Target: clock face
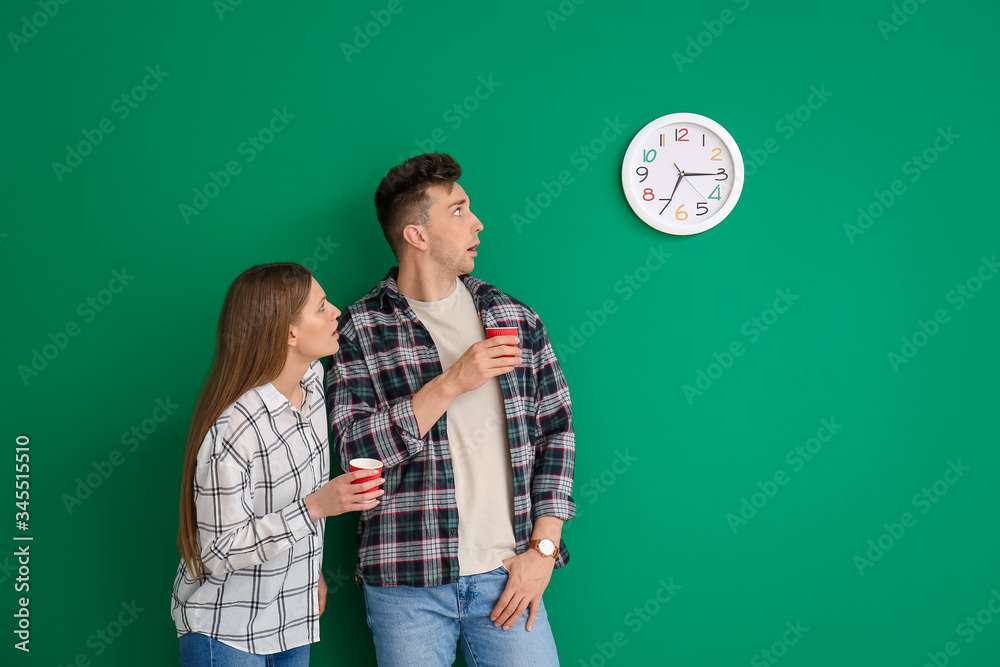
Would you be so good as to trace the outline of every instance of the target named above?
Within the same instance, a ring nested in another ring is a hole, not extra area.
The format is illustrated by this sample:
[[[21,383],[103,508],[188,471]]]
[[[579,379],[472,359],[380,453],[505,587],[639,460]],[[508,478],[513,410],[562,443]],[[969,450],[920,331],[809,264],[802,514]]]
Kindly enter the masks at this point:
[[[742,190],[744,175],[743,160],[736,143],[725,129],[710,119],[696,114],[678,113],[659,118],[640,130],[629,145],[622,165],[622,185],[631,208],[645,223],[660,231],[678,235],[696,234],[711,228],[723,220],[733,210]]]

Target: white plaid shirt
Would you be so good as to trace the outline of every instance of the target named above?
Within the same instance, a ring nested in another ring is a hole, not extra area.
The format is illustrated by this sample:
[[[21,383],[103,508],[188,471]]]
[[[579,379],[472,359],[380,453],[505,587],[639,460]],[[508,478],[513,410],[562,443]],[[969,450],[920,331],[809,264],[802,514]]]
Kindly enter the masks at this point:
[[[201,552],[207,575],[203,584],[189,574],[182,559],[178,569],[173,592],[172,614],[180,636],[190,632],[201,633],[247,653],[271,654],[319,641],[318,580],[320,576],[325,519],[313,523],[303,500],[330,478],[330,460],[323,385],[323,366],[314,361],[301,382],[304,393],[302,413],[270,384],[252,389],[230,406],[211,427],[198,453],[194,492]]]

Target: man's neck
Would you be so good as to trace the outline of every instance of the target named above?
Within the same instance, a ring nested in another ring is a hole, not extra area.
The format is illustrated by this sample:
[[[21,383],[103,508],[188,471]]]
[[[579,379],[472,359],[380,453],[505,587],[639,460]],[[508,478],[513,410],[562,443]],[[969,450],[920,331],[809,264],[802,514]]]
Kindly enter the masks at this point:
[[[423,302],[434,302],[445,298],[452,294],[456,286],[456,280],[457,276],[435,272],[410,262],[400,262],[397,286],[404,297]]]

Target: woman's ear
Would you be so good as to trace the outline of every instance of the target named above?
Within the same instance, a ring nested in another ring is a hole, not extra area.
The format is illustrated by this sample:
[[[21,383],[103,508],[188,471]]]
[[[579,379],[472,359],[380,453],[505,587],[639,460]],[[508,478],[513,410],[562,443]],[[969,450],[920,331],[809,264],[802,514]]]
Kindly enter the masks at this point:
[[[295,325],[289,325],[287,340],[288,347],[293,347],[297,345],[297,329]]]

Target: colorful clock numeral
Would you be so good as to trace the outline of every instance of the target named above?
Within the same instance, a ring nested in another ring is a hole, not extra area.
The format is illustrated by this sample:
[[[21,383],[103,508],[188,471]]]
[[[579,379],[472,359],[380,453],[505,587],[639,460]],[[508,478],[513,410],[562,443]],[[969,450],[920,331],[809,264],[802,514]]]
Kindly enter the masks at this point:
[[[666,115],[646,125],[632,140],[622,163],[622,184],[629,204],[638,217],[656,230],[672,234],[689,235],[703,232],[728,216],[740,195],[743,184],[743,166],[735,143],[726,131],[713,121],[696,114],[678,113]]]
[[[665,129],[659,133],[659,146],[642,149],[642,164],[634,168],[635,180],[636,185],[645,183],[651,175],[651,170],[661,168],[652,166],[658,154],[666,150],[669,154],[662,166],[668,171],[671,185],[684,167],[690,177],[686,182],[698,189],[698,183],[705,184],[698,177],[709,179],[714,175],[716,181],[727,181],[730,175],[725,167],[716,167],[717,171],[713,175],[710,168],[699,168],[697,163],[706,159],[706,151],[698,149],[686,149],[674,142],[690,142],[694,145],[690,127],[673,126],[673,142]],[[683,201],[692,193],[682,189],[682,197],[674,198],[656,197],[655,187],[637,188],[635,192],[642,191],[641,198],[643,202],[652,202],[657,200],[663,204],[659,211],[659,216],[665,216],[668,209],[674,205],[673,217],[680,222],[689,221],[692,215],[698,217],[713,215],[712,211],[718,209],[719,203],[711,204],[711,202],[722,202],[723,196],[721,184],[716,184],[708,196],[701,195],[706,201]],[[701,132],[701,147],[708,149],[708,160],[716,162],[726,162],[728,157],[722,147],[709,147],[707,132]],[[694,213],[688,211],[687,206],[695,207]],[[719,140],[713,136],[712,144]],[[671,161],[676,160],[681,166]]]

